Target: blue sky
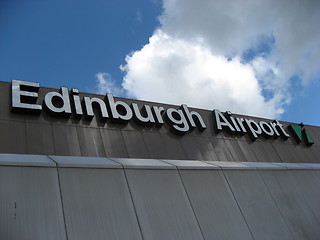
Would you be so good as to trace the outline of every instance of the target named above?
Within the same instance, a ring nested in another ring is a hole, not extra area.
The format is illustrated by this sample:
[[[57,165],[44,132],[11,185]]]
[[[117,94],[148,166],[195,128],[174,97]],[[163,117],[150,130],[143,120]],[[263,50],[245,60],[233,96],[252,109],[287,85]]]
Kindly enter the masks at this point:
[[[255,116],[261,116],[314,125],[319,125],[320,113],[318,106],[320,102],[320,68],[315,60],[319,61],[319,46],[320,40],[317,28],[319,17],[319,6],[300,5],[295,1],[277,6],[277,1],[271,1],[270,6],[262,0],[260,7],[253,4],[235,2],[233,8],[223,1],[205,1],[201,6],[190,0],[180,1],[142,1],[117,0],[112,1],[64,0],[3,0],[0,4],[0,80],[9,82],[12,78],[40,82],[41,86],[58,88],[64,86],[86,92],[101,92],[110,91],[120,96],[177,104],[186,103],[190,106],[211,109],[217,108]],[[270,19],[261,13],[270,7]],[[286,8],[286,13],[277,14]]]
[[[95,74],[99,72],[109,72],[113,78],[120,80],[123,74],[119,69],[120,64],[123,64],[126,54],[145,45],[158,24],[157,17],[161,12],[161,4],[148,1],[123,1],[119,0],[109,1],[95,1],[94,5],[90,0],[59,0],[55,1],[43,0],[9,0],[0,2],[0,27],[1,31],[0,44],[0,72],[1,80],[6,81],[15,78],[39,82],[44,86],[57,88],[63,85],[70,87],[77,87],[83,91],[93,88],[95,84]]]

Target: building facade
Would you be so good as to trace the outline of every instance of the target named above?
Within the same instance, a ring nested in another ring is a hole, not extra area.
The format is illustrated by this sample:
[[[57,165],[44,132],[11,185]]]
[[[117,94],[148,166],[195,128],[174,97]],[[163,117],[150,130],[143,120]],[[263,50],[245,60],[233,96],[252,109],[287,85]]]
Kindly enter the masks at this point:
[[[113,97],[110,93],[105,96],[85,93],[63,87],[56,89],[41,87],[38,83],[14,80],[10,82],[0,82],[0,153],[0,239],[300,239],[320,239],[320,127],[238,115],[228,112],[190,108],[185,105],[178,106]]]

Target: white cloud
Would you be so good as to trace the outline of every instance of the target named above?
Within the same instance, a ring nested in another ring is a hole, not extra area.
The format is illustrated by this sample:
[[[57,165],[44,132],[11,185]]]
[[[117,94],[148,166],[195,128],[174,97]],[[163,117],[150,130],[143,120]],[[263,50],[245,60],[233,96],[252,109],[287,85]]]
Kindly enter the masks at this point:
[[[267,0],[241,0],[233,1],[217,0],[213,1],[209,0],[204,0],[199,3],[192,0],[177,1],[173,0],[164,0],[164,14],[160,17],[163,30],[169,34],[181,38],[191,40],[199,38],[212,49],[215,54],[221,54],[231,56],[241,55],[246,50],[257,45],[261,36],[273,36],[275,40],[274,46],[270,55],[265,57],[269,65],[274,65],[281,70],[281,76],[277,76],[277,81],[286,82],[292,76],[297,75],[301,78],[304,84],[308,83],[315,72],[319,71],[319,65],[316,60],[320,58],[320,31],[318,31],[320,19],[320,1],[312,0]]]
[[[140,99],[177,104],[185,103],[190,106],[211,109],[218,108],[222,110],[230,110],[239,113],[248,114],[252,114],[269,117],[282,113],[281,100],[281,96],[267,101],[261,96],[261,88],[258,81],[255,76],[254,68],[249,64],[242,64],[238,58],[230,60],[221,55],[213,55],[209,48],[205,47],[200,44],[193,43],[169,36],[158,29],[150,39],[150,42],[139,51],[134,52],[131,56],[126,57],[127,64],[121,68],[127,73],[123,82],[123,87],[129,96]]]
[[[121,96],[123,93],[123,89],[116,86],[115,81],[113,81],[109,73],[98,73],[94,76],[96,77],[97,87],[97,92],[98,94],[102,94],[111,93],[116,96]]]
[[[213,1],[209,0],[203,0],[199,3],[192,0],[185,0],[181,1],[171,0],[164,0],[164,13],[160,18],[163,30],[173,36],[177,36],[186,39],[202,38],[209,45],[218,53],[236,54],[241,52],[254,45],[261,35],[272,34],[276,37],[277,44],[280,49],[286,48],[291,46],[298,47],[299,51],[294,51],[291,53],[297,53],[307,45],[310,47],[311,42],[317,43],[319,39],[319,31],[314,31],[318,28],[320,9],[320,2],[313,0],[284,0],[280,1],[276,0],[241,0],[233,1],[217,0]]]
[[[308,84],[320,71],[318,61],[320,57],[320,32],[318,26],[320,19],[320,1],[312,0],[267,0],[239,0],[235,1],[215,0],[204,0],[200,1],[188,0],[164,0],[163,6],[164,10],[160,18],[161,28],[155,31],[148,44],[126,57],[126,64],[120,68],[126,73],[122,85],[128,96],[140,99],[164,102],[177,104],[186,103],[191,106],[203,108],[229,110],[238,113],[268,117],[279,117],[291,99],[290,92],[291,83],[290,79],[295,76],[299,77],[303,85]],[[250,61],[246,61],[241,57],[250,49],[256,49],[261,45],[261,41],[266,38],[272,39],[267,47],[261,50],[263,54],[252,55]]]

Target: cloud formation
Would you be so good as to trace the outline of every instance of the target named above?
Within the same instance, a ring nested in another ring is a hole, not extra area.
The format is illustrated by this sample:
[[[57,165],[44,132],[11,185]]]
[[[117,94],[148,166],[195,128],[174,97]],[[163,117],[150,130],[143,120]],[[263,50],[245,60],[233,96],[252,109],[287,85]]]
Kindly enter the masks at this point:
[[[106,73],[100,73],[102,72],[95,74],[97,85],[96,83],[97,89],[97,93],[100,94],[112,93],[115,96],[120,96],[122,95],[124,90],[123,89],[118,87],[113,79],[112,79],[110,74]]]
[[[198,4],[191,0],[179,1],[173,1],[169,0],[164,2],[164,14],[160,17],[163,30],[173,36],[189,40],[200,39],[211,48],[214,54],[221,54],[231,56],[241,55],[245,51],[260,44],[262,36],[271,36],[275,39],[273,48],[269,56],[265,56],[267,59],[283,69],[284,74],[297,74],[301,74],[303,81],[308,81],[317,66],[316,59],[319,59],[320,53],[320,43],[319,45],[320,33],[318,30],[318,26],[320,19],[320,2],[313,0],[284,0],[280,1],[274,0],[240,0],[234,1],[214,0],[216,1],[205,0]]]
[[[246,114],[254,114],[270,116],[275,113],[280,114],[282,110],[273,103],[274,99],[267,101],[262,97],[261,90],[252,67],[248,65],[241,63],[239,58],[228,59],[222,55],[213,55],[209,48],[205,47],[201,44],[193,43],[184,40],[180,38],[174,38],[158,29],[150,39],[148,44],[139,51],[134,52],[131,56],[126,57],[127,64],[121,68],[127,73],[123,82],[123,86],[129,96],[160,102],[175,104],[185,103],[190,106],[195,107],[200,107],[209,109],[218,108],[222,110],[229,110]]]
[[[185,103],[194,107],[213,109],[230,110],[237,113],[273,118],[281,115],[290,100],[291,78],[300,79],[302,86],[315,79],[320,70],[318,62],[320,58],[320,32],[318,26],[320,19],[320,1],[279,0],[240,0],[234,1],[214,0],[205,0],[198,2],[191,0],[164,0],[163,6],[164,10],[160,18],[161,28],[156,30],[147,45],[127,56],[125,65],[120,68],[126,73],[122,85],[128,96],[140,99],[178,104]]]

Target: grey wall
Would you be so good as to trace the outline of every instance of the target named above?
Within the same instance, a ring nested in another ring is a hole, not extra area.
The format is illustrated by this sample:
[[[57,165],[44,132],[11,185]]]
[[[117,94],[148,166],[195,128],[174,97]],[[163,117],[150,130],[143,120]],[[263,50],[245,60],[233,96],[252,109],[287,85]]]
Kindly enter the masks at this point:
[[[303,144],[298,144],[291,138],[285,141],[281,138],[260,138],[253,143],[247,135],[239,136],[230,135],[224,131],[218,134],[214,133],[212,117],[212,112],[207,110],[195,109],[203,118],[208,128],[202,133],[197,128],[182,136],[176,135],[171,132],[167,123],[161,127],[142,127],[131,121],[127,124],[118,124],[109,122],[103,123],[95,117],[91,120],[70,118],[56,117],[49,115],[43,110],[40,115],[32,115],[28,113],[15,113],[11,111],[11,83],[5,82],[0,82],[0,153],[45,154],[67,156],[113,157],[136,158],[152,158],[215,161],[284,162],[320,162],[320,127],[306,126],[315,143],[312,147],[307,147]],[[120,99],[128,103],[136,102],[140,107],[144,104],[178,108],[177,106],[126,99]],[[59,90],[40,87],[39,93],[39,102],[41,102],[46,92]],[[79,94],[83,96],[92,96],[102,98],[105,96],[89,94]],[[286,127],[290,123],[282,122]],[[216,108],[213,102],[212,109]]]
[[[320,194],[320,164],[288,164],[217,162],[139,159],[118,159],[98,158],[0,154],[0,239],[12,240],[31,239],[68,239],[72,240],[91,239],[242,239],[297,239],[301,240],[320,239]]]
[[[40,115],[31,115],[27,113],[15,113],[11,111],[11,88],[10,83],[0,81],[0,239],[10,240],[33,239],[67,239],[71,240],[92,239],[276,239],[320,239],[320,127],[305,126],[316,143],[310,147],[297,143],[291,138],[285,141],[281,138],[273,139],[260,138],[253,143],[247,136],[236,136],[223,132],[216,134],[213,129],[212,112],[195,108],[203,118],[208,128],[203,133],[196,129],[181,136],[173,134],[166,124],[162,128],[152,127],[142,127],[131,121],[127,124],[103,123],[94,117],[91,121],[84,119],[54,117],[42,111]],[[144,104],[178,108],[176,106],[125,99],[120,99],[128,103],[136,102],[140,107]],[[56,89],[40,88],[40,99],[49,91],[57,91]],[[98,95],[80,94],[84,96],[104,97]],[[282,122],[286,127],[289,123]]]

